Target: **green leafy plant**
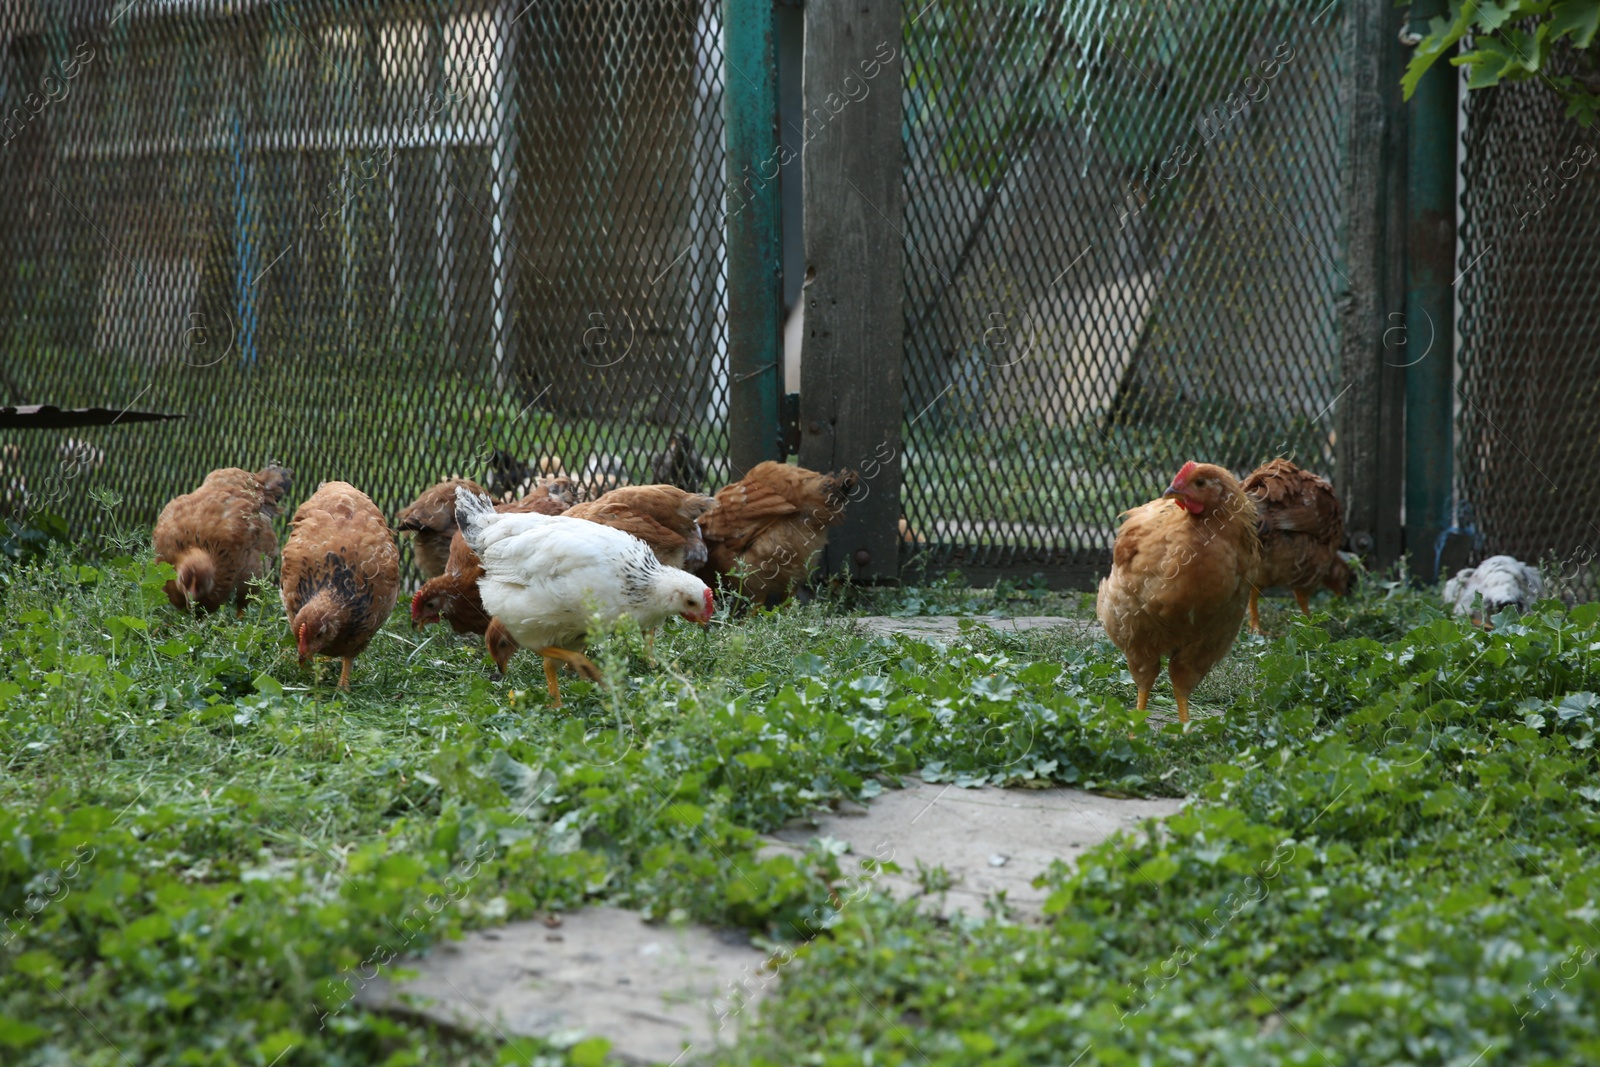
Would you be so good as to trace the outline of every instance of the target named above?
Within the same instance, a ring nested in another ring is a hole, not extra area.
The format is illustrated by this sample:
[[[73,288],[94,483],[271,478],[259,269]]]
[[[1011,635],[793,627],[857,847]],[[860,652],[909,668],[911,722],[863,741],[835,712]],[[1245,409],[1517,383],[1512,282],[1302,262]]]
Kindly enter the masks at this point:
[[[1163,733],[1130,708],[1132,684],[1114,647],[1078,627],[1009,635],[975,623],[943,646],[844,626],[828,599],[659,633],[650,668],[627,632],[598,649],[609,688],[572,684],[563,710],[545,707],[538,661],[519,656],[505,682],[490,683],[477,645],[395,623],[378,635],[350,692],[299,668],[270,584],[241,618],[174,613],[160,590],[172,570],[140,554],[81,562],[59,549],[20,565],[0,612],[0,1055],[7,1063],[296,1064],[600,1063],[605,1034],[569,1045],[459,1033],[371,1010],[357,995],[368,977],[461,930],[601,903],[741,928],[795,960],[730,1062],[1071,1062],[1091,1041],[1101,1062],[1294,1062],[1303,1030],[1337,1062],[1389,1062],[1414,1045],[1419,1060],[1468,1062],[1491,1040],[1527,1027],[1497,1062],[1584,1062],[1600,984],[1581,947],[1597,911],[1588,877],[1600,816],[1594,741],[1600,726],[1600,608],[1543,603],[1527,618],[1504,612],[1491,633],[1443,615],[1434,597],[1368,577],[1347,601],[1320,600],[1313,620],[1268,606],[1268,641],[1243,641],[1197,696],[1197,728]],[[912,774],[956,786],[1065,784],[1112,794],[1188,794],[1187,810],[1143,839],[1119,838],[1048,874],[1046,922],[1014,922],[1002,901],[954,923],[890,901],[833,841],[799,854],[769,852],[763,834],[844,801],[868,801]],[[994,603],[948,577],[938,595]],[[866,885],[840,909],[839,885]]]
[[[1480,89],[1508,82],[1537,79],[1566,102],[1566,116],[1590,127],[1600,111],[1600,71],[1590,50],[1600,24],[1600,0],[1450,0],[1448,14],[1431,19],[1426,34],[1417,43],[1402,80],[1405,98],[1409,100],[1424,73],[1447,54],[1452,65],[1469,68],[1468,89]],[[1468,45],[1458,54],[1449,54],[1464,40]]]
[[[4,518],[4,533],[0,537],[0,562],[16,563],[44,558],[51,542],[65,543],[69,534],[67,524],[60,516],[45,510],[36,510],[21,518],[10,517]]]

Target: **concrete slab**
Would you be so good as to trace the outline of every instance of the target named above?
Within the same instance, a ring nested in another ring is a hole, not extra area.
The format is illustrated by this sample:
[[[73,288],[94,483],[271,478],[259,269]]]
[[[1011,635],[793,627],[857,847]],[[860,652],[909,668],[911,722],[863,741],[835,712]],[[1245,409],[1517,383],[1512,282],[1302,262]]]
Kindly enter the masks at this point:
[[[695,926],[677,928],[647,924],[635,911],[597,906],[566,914],[557,929],[534,920],[467,934],[462,941],[437,944],[427,957],[404,964],[420,973],[415,979],[397,983],[380,976],[357,993],[364,1006],[390,1010],[402,1009],[453,1026],[493,1033],[553,1038],[601,1035],[612,1042],[612,1058],[626,1064],[690,1063],[736,1034],[738,1019],[754,1017],[747,1009],[760,999],[761,982],[749,980],[766,958],[741,935]],[[729,991],[741,988],[747,1008],[718,1031],[718,1011],[728,1011]]]
[[[1017,918],[1038,919],[1047,894],[1030,883],[1057,859],[1069,862],[1119,831],[1138,832],[1141,821],[1175,814],[1185,802],[1166,799],[1114,799],[1066,788],[1035,789],[963,788],[914,780],[906,789],[886,791],[866,808],[815,818],[813,828],[790,827],[776,835],[774,846],[801,853],[812,838],[823,837],[849,842],[855,855],[894,860],[903,873],[879,875],[872,884],[902,900],[922,894],[916,865],[945,868],[951,882],[947,892],[923,897],[929,910],[949,916],[958,911],[982,917],[986,898],[1002,891]]]

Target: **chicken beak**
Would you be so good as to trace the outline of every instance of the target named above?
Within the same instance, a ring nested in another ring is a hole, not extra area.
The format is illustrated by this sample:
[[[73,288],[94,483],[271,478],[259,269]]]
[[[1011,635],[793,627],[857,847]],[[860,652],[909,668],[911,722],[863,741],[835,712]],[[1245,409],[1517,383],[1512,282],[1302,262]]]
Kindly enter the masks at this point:
[[[1203,505],[1191,499],[1185,489],[1180,488],[1175,484],[1171,485],[1161,494],[1162,498],[1174,498],[1184,510],[1190,514],[1197,515],[1203,510]]]

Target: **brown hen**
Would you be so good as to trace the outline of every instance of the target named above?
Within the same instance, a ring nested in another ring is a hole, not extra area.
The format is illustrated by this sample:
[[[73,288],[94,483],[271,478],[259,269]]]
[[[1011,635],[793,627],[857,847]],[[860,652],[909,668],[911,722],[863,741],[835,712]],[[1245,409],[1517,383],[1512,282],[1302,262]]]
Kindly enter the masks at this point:
[[[1231,648],[1244,618],[1252,574],[1258,566],[1260,553],[1255,505],[1231,473],[1216,465],[1185,463],[1161,498],[1129,511],[1116,536],[1111,574],[1099,584],[1096,613],[1114,644],[1123,651],[1138,691],[1137,708],[1144,710],[1165,656],[1182,723],[1188,723],[1188,695]]]
[[[194,605],[209,613],[232,598],[242,614],[250,582],[265,576],[278,546],[271,522],[291,482],[292,472],[272,464],[256,474],[236,467],[212,471],[196,491],[170,500],[159,516],[152,534],[156,558],[174,566],[178,577],[166,583],[165,592],[174,606],[182,610]]]
[[[1342,507],[1328,480],[1281,458],[1268,461],[1250,474],[1241,487],[1252,497],[1258,511],[1262,558],[1249,595],[1249,617],[1252,630],[1260,634],[1258,603],[1260,589],[1276,586],[1290,587],[1303,613],[1310,615],[1309,595],[1324,585],[1341,597],[1348,594],[1350,569],[1338,552],[1344,537]]]
[[[452,537],[448,559],[442,573],[424,583],[412,598],[411,613],[414,626],[423,626],[445,620],[456,633],[484,634],[491,620],[483,608],[477,584],[483,573],[481,564],[458,530]]]
[[[809,574],[812,558],[826,543],[828,528],[840,522],[849,495],[859,483],[859,475],[851,469],[823,473],[768,460],[757,465],[743,478],[716,493],[717,507],[701,525],[709,557],[699,572],[708,582],[713,574],[757,603],[766,604],[786,599]]]
[[[429,487],[412,503],[396,514],[396,531],[414,534],[414,554],[419,568],[426,578],[433,578],[444,572],[450,549],[452,537],[457,528],[455,516],[455,487],[464,486],[474,493],[484,493],[482,487],[470,479],[453,477]]]
[[[707,547],[700,528],[701,519],[719,507],[716,499],[667,484],[615,488],[593,501],[577,504],[565,513],[569,517],[585,519],[624,531],[646,542],[663,565],[693,571],[708,559]]]
[[[415,555],[419,568],[429,580],[446,572],[453,536],[458,527],[455,515],[455,488],[462,485],[475,494],[486,495],[485,490],[470,479],[453,477],[431,487],[397,514],[397,529],[401,532],[412,532],[415,537]],[[539,480],[525,497],[506,506],[517,511],[534,511],[544,514],[561,514],[573,500],[571,481],[565,478],[548,478]]]
[[[303,667],[318,653],[343,659],[339,687],[348,688],[353,658],[362,652],[393,610],[399,590],[398,550],[383,515],[365,494],[346,482],[326,482],[296,511],[282,556],[281,594]]]

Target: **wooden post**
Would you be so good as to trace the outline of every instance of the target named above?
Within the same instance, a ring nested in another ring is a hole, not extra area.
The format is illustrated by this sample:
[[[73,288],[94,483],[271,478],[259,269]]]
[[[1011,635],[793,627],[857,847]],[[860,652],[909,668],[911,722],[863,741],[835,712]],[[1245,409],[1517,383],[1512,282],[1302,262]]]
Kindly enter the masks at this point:
[[[774,43],[772,0],[724,0],[724,102],[727,188],[725,221],[728,274],[728,418],[731,482],[764,460],[781,458],[778,418],[781,376],[780,210],[777,133],[777,75]]]
[[[1404,365],[1408,360],[1404,316],[1404,187],[1405,117],[1399,81],[1403,60],[1396,41],[1404,15],[1386,0],[1355,0],[1345,10],[1343,44],[1347,70],[1340,91],[1340,111],[1348,117],[1342,175],[1344,278],[1348,286],[1340,295],[1341,389],[1333,419],[1337,428],[1337,481],[1351,546],[1373,568],[1391,566],[1401,555],[1400,509],[1404,451],[1403,427]]]
[[[904,285],[901,5],[850,0],[807,0],[805,12],[804,128],[793,136],[803,139],[804,235],[807,274],[801,296],[804,306],[800,412],[800,464],[817,470],[856,469],[863,476],[840,525],[832,529],[822,569],[871,580],[898,577],[900,507]]]

